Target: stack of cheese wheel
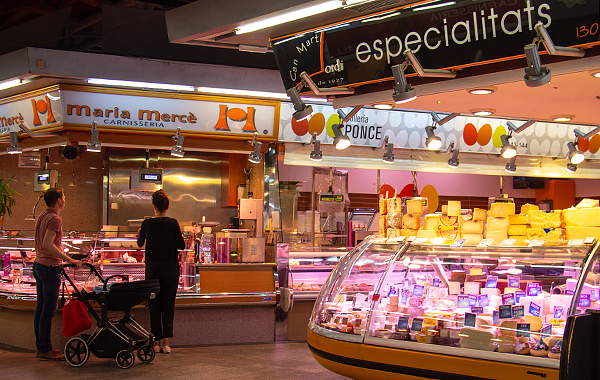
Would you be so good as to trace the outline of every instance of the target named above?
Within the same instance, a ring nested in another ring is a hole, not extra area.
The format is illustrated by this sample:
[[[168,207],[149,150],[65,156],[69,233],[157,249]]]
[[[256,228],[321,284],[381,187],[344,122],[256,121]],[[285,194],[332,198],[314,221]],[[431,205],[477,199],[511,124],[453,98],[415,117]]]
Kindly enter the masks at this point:
[[[461,206],[461,201],[448,201],[448,206],[442,206],[442,214],[440,217],[440,224],[438,225],[438,229],[440,236],[449,239],[455,239],[460,238],[461,229],[462,225]]]
[[[506,203],[498,202],[491,205],[489,217],[487,218],[485,238],[493,240],[493,245],[499,245],[504,240],[508,238],[509,216],[515,214],[515,203]]]
[[[387,227],[387,231],[386,236],[389,238],[401,236],[400,231],[402,227],[402,216],[401,199],[396,197],[387,199],[387,213],[386,217]]]
[[[403,215],[402,220],[402,227],[401,236],[417,236],[417,231],[421,228],[420,224],[421,218],[420,216],[423,211],[423,207],[421,201],[417,199],[410,199],[406,201],[406,214]]]
[[[477,245],[483,239],[483,235],[485,228],[485,224],[487,217],[487,210],[475,208],[473,211],[472,220],[464,221],[462,222],[461,231],[461,238],[465,240],[465,245]]]
[[[514,245],[528,245],[527,238],[527,231],[530,227],[529,223],[528,214],[530,210],[537,210],[538,206],[536,205],[526,204],[521,207],[521,213],[519,214],[509,215],[508,237],[515,240]]]
[[[565,226],[566,239],[584,239],[588,237],[600,238],[600,209],[598,200],[584,199],[574,208],[567,209],[563,210],[563,215]]]

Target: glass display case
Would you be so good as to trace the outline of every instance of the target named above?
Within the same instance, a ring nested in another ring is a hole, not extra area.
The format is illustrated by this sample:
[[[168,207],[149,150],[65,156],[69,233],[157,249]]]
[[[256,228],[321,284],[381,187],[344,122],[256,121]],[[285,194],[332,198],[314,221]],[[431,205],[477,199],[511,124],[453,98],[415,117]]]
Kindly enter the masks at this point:
[[[342,257],[343,257],[349,252],[349,248],[345,247],[299,247],[297,248],[291,248],[289,252],[289,264],[291,276],[291,281],[295,299],[305,299],[316,300],[321,288]]]
[[[557,247],[489,247],[413,244],[401,239],[392,242],[379,238],[369,238],[342,259],[323,286],[309,322],[309,345],[318,361],[333,371],[355,378],[370,378],[369,370],[375,368],[398,374],[437,378],[452,375],[510,379],[511,373],[522,379],[527,370],[558,380],[561,353],[569,346],[563,340],[568,316],[600,309],[598,262],[598,248],[597,244]],[[350,348],[356,344],[360,345],[361,359]],[[331,350],[331,339],[338,342],[339,350]],[[348,372],[348,362],[357,367]],[[503,371],[501,376],[492,373],[496,370]],[[369,357],[369,363],[360,361]]]

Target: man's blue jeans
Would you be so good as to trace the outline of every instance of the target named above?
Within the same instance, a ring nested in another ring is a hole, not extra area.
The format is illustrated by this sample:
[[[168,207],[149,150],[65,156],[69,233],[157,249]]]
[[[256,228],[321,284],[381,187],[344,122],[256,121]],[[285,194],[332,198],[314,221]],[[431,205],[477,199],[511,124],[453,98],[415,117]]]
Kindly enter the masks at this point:
[[[56,312],[61,281],[60,270],[60,266],[49,267],[36,262],[33,265],[33,274],[36,281],[36,289],[37,301],[34,319],[34,328],[36,339],[36,346],[39,351],[43,353],[50,351],[52,349],[51,334],[52,320]]]

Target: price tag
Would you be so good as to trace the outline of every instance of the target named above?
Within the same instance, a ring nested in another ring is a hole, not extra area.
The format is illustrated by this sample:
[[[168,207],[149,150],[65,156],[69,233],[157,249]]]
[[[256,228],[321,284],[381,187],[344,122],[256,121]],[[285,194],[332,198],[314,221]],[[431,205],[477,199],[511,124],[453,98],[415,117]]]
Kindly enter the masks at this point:
[[[401,236],[399,237],[394,237],[390,238],[385,242],[388,243],[398,243],[403,241],[407,238],[405,236]]]
[[[587,308],[585,307],[590,307],[591,302],[590,299],[590,294],[582,294],[579,299],[578,306],[578,307],[582,307]]]
[[[380,297],[380,294],[373,294],[372,296],[372,300],[375,301],[379,301]]]
[[[529,311],[530,314],[534,316],[539,317],[540,315],[541,307],[533,302],[530,302]]]
[[[477,315],[480,314],[482,314],[484,311],[483,307],[471,307],[471,312]]]
[[[595,242],[595,238],[593,237],[586,237],[584,241],[585,244],[593,244]]]
[[[402,294],[400,302],[402,303],[400,304],[407,305],[407,296],[406,294]]]
[[[500,322],[499,311],[495,310],[493,312],[493,324],[496,325],[500,324]]]
[[[460,248],[462,247],[466,240],[467,239],[456,239],[451,245],[451,247]]]
[[[464,325],[468,327],[476,327],[476,319],[477,315],[473,313],[465,313],[465,316]]]
[[[502,246],[511,246],[515,244],[516,240],[517,239],[505,239],[499,244]]]
[[[507,319],[512,318],[512,306],[510,305],[500,305],[499,308],[499,318],[502,319]]]
[[[397,329],[400,330],[406,330],[408,329],[409,317],[399,317],[397,325]]]
[[[538,295],[538,284],[536,283],[528,283],[527,286],[527,296],[529,297],[533,297]]]
[[[513,305],[512,308],[511,313],[512,311],[512,318],[517,318],[524,317],[524,305]]]
[[[478,305],[482,307],[489,306],[489,298],[487,294],[482,295],[478,296]]]
[[[433,286],[435,287],[439,287],[440,285],[440,280],[436,278],[434,279],[433,280]]]
[[[568,246],[582,246],[584,242],[584,239],[570,239],[568,242]]]
[[[540,330],[540,334],[545,337],[547,337],[551,335],[552,333],[552,325],[550,324],[545,324]]]
[[[472,295],[470,295],[468,296],[469,300],[469,307],[477,306],[477,304],[478,296]]]
[[[429,240],[426,238],[416,238],[412,241],[414,245],[415,244],[423,244],[427,242]]]
[[[446,239],[447,238],[441,237],[437,237],[433,239],[431,239],[431,244],[436,245],[441,245],[445,243]]]
[[[521,298],[526,296],[526,292],[524,291],[516,291],[515,293],[516,303],[519,303]]]
[[[564,308],[563,306],[554,306],[554,319],[561,319],[563,314]]]
[[[493,243],[493,239],[482,239],[477,246],[478,247],[488,247]]]
[[[412,241],[416,240],[416,236],[409,236],[407,239],[408,242],[414,242]]]
[[[423,296],[424,292],[424,286],[422,285],[414,285],[412,294],[413,296],[417,296],[419,297]]]
[[[469,306],[469,296],[467,295],[458,295],[458,308],[468,308]]]
[[[418,318],[414,318],[411,327],[411,331],[419,332],[422,330],[423,320],[423,319]]]
[[[519,276],[508,276],[508,286],[512,288],[519,288],[520,286],[520,280]]]
[[[496,288],[497,286],[498,277],[496,276],[488,276],[486,282],[486,288]]]
[[[530,333],[530,324],[528,323],[517,323],[517,337],[529,337]]]
[[[509,293],[505,294],[502,294],[502,299],[503,305],[514,305],[515,303],[515,297],[513,293]]]
[[[530,240],[529,245],[529,246],[534,247],[539,246],[543,246],[545,242],[544,240],[540,239],[533,239],[535,240]]]

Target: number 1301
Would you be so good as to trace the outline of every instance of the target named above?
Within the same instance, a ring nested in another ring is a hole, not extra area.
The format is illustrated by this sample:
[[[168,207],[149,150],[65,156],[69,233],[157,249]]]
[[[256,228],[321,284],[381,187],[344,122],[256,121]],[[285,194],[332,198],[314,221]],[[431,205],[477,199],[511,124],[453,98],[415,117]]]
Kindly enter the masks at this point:
[[[599,27],[599,23],[593,23],[589,28],[585,26],[581,26],[577,28],[576,32],[577,34],[577,38],[581,38],[585,37],[589,35],[595,35],[598,31]]]

